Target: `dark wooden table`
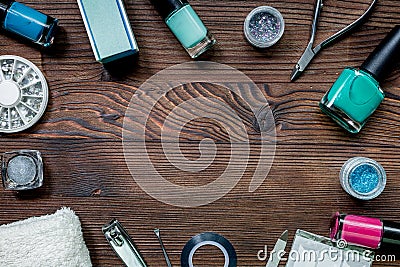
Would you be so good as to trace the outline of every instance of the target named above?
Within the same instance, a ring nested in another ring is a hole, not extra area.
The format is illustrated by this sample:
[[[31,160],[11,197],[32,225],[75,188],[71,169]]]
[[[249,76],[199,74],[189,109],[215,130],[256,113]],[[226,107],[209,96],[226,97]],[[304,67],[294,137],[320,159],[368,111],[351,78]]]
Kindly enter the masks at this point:
[[[126,0],[126,8],[140,48],[140,57],[124,75],[112,74],[95,61],[76,1],[64,0],[22,1],[60,19],[62,27],[53,50],[46,51],[1,34],[0,53],[22,56],[34,62],[44,73],[49,83],[50,97],[48,109],[40,123],[23,133],[2,135],[0,141],[1,152],[22,149],[37,149],[42,152],[45,162],[45,186],[34,193],[21,195],[2,190],[0,196],[0,223],[7,223],[33,216],[52,213],[62,206],[70,206],[81,219],[84,235],[94,266],[122,266],[121,262],[111,250],[101,231],[101,226],[113,218],[119,219],[131,235],[149,266],[166,266],[159,244],[152,230],[156,227],[161,228],[164,241],[174,266],[179,266],[181,250],[190,237],[209,230],[222,234],[232,242],[238,254],[238,266],[266,266],[257,259],[257,252],[267,245],[271,247],[282,232],[288,228],[291,241],[297,228],[328,236],[329,218],[336,210],[400,221],[400,144],[400,70],[395,71],[382,86],[386,94],[385,100],[360,134],[353,136],[346,133],[319,111],[318,102],[345,66],[359,66],[394,24],[400,24],[400,0],[381,0],[367,23],[349,37],[322,52],[298,81],[289,83],[290,72],[307,44],[314,6],[314,0],[269,1],[193,0],[192,5],[220,43],[204,59],[229,65],[248,75],[257,85],[268,100],[275,118],[277,134],[276,155],[269,176],[255,193],[248,193],[248,185],[252,176],[251,170],[247,170],[237,186],[223,198],[211,204],[196,208],[179,208],[159,202],[148,195],[134,182],[125,162],[122,144],[122,131],[124,115],[132,96],[140,85],[150,77],[165,68],[191,60],[164,24],[148,0]],[[214,138],[217,142],[219,157],[207,170],[195,175],[177,171],[164,160],[156,124],[147,131],[146,144],[158,169],[165,175],[174,175],[173,181],[183,184],[200,183],[216,179],[230,159],[229,140],[216,122],[211,120],[194,121],[183,135],[182,145],[184,153],[195,158],[199,155],[199,141],[205,137]],[[341,188],[338,177],[341,166],[349,157],[364,156],[374,158],[385,167],[388,178],[387,187],[382,195],[375,200],[361,203],[350,198]],[[282,40],[270,49],[260,52],[249,45],[243,37],[243,20],[252,9],[265,3],[280,10],[285,18],[286,30]],[[363,0],[345,1],[326,1],[320,24],[318,41],[338,30],[362,14],[370,1]],[[190,86],[163,100],[169,102],[153,112],[153,120],[162,122],[170,109],[187,90],[202,91],[202,86]],[[196,265],[201,266],[222,266],[218,251],[212,249],[196,253]],[[377,266],[400,266],[399,262],[385,262],[373,264]],[[204,90],[204,95],[213,95],[212,90]]]

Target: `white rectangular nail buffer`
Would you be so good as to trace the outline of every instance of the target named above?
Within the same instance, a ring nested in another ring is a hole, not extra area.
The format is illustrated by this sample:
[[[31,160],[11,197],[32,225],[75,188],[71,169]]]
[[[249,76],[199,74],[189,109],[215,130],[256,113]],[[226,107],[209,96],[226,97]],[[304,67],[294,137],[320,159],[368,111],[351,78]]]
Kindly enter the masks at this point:
[[[122,0],[77,0],[86,29],[96,60],[102,63],[108,63],[138,53],[139,49],[129,22]]]

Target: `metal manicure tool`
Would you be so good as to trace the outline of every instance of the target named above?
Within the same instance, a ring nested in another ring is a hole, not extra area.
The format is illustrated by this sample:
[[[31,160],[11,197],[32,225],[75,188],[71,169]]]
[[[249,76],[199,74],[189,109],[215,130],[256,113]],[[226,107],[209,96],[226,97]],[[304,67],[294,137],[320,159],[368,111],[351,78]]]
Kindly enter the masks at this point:
[[[160,234],[160,230],[158,229],[154,229],[154,233],[155,233],[158,239],[164,255],[166,262],[168,267],[172,267],[172,265],[169,258],[165,248],[162,241]]]
[[[283,250],[286,248],[288,237],[288,230],[284,231],[276,243],[272,252],[266,265],[266,267],[277,267],[279,264],[281,260],[282,255],[280,254],[285,251]]]
[[[102,230],[107,240],[115,252],[118,256],[124,263],[128,267],[147,267],[139,252],[134,245],[132,240],[128,234],[122,226],[118,221],[114,219],[108,224],[103,226]]]
[[[315,9],[314,13],[314,17],[312,25],[311,34],[310,40],[303,54],[293,70],[291,76],[291,81],[296,80],[305,70],[312,60],[321,50],[330,45],[345,35],[349,33],[359,26],[364,23],[372,12],[377,0],[373,0],[371,4],[364,14],[352,23],[343,29],[339,31],[333,35],[322,42],[314,48],[313,47],[317,30],[318,21],[323,7],[323,0],[317,0]]]

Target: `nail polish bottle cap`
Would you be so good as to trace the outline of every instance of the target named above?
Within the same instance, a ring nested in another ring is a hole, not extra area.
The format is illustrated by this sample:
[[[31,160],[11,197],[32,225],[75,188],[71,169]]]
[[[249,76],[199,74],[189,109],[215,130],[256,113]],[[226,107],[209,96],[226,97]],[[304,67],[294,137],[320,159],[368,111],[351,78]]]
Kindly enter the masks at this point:
[[[7,12],[7,10],[12,2],[15,2],[12,0],[0,0],[0,19],[2,22]]]
[[[160,14],[164,19],[168,18],[170,14],[184,6],[188,4],[189,4],[187,0],[152,0],[153,3],[156,8]]]
[[[370,55],[364,63],[362,64],[361,69],[365,70],[374,76],[374,77],[378,82],[382,82],[385,78],[400,60],[400,25],[396,25],[392,30],[382,41]]]
[[[382,246],[386,246],[387,247],[391,245],[400,245],[400,223],[393,222],[384,220],[383,223],[384,228],[383,229],[383,235]]]

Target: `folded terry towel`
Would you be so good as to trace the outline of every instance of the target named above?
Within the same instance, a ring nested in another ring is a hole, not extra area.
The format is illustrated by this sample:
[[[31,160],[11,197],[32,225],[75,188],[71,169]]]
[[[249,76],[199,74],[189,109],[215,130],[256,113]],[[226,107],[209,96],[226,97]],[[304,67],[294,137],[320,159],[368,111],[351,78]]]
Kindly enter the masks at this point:
[[[68,208],[62,208],[54,214],[39,217],[35,217],[5,225],[0,226],[0,267],[85,267],[92,266],[88,250],[83,239],[80,221],[73,211]]]

